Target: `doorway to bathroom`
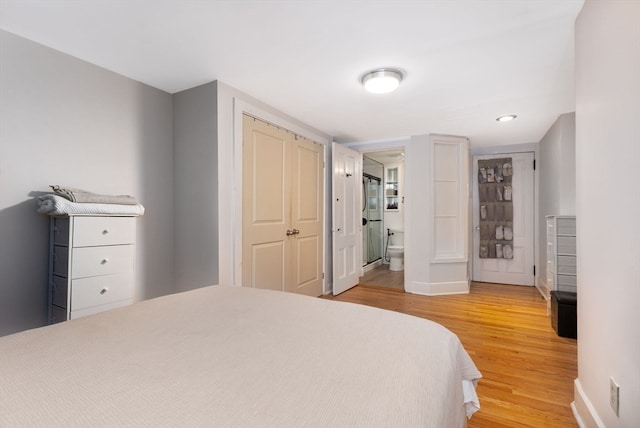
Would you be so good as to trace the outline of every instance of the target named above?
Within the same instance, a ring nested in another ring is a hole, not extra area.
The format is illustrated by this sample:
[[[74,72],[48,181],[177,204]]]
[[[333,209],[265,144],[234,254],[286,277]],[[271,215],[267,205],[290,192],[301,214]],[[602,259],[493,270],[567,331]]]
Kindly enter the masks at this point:
[[[380,286],[404,290],[404,204],[403,185],[404,153],[403,149],[389,150],[363,153],[363,180],[362,187],[363,201],[362,236],[363,260],[362,260],[364,276],[360,278],[359,284]]]

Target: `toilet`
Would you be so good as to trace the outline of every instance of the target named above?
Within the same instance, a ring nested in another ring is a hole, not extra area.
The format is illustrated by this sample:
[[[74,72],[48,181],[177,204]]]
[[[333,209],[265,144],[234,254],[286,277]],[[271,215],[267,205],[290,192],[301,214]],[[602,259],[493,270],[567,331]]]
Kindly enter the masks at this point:
[[[390,261],[389,271],[403,271],[404,267],[404,233],[401,231],[391,231],[388,239],[390,240],[387,249],[387,257]]]

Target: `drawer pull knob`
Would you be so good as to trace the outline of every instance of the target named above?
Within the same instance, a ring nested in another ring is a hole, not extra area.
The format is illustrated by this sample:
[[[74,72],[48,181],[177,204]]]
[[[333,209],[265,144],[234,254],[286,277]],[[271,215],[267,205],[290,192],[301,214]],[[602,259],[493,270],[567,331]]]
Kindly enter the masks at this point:
[[[100,294],[103,295],[109,291],[110,290],[106,287],[104,288],[100,291]]]
[[[104,229],[102,232],[103,235],[107,235],[109,232],[109,230],[108,229]]]
[[[108,258],[104,258],[101,262],[102,265],[104,265],[108,263],[109,261],[109,259]]]

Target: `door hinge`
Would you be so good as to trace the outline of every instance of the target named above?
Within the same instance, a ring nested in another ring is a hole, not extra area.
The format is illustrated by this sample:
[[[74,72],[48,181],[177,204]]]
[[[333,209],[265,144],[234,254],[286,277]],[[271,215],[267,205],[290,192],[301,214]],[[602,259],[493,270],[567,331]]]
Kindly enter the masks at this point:
[[[322,279],[325,279],[325,274],[323,271],[322,275]]]
[[[535,277],[536,273],[536,267],[534,264],[533,269],[533,274]]]
[[[533,170],[536,170],[536,159],[534,159],[533,162]]]

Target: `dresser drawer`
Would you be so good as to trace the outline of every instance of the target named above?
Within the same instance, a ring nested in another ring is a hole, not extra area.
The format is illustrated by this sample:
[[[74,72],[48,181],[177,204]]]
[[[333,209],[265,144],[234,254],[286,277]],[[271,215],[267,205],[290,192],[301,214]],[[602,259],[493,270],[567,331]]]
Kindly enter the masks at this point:
[[[73,279],[121,273],[133,272],[134,258],[134,245],[116,245],[113,246],[73,248],[73,261],[71,270],[71,278]]]
[[[562,235],[576,235],[576,218],[559,218],[555,221],[557,221],[557,234]]]
[[[80,247],[123,244],[131,244],[135,242],[135,217],[74,217],[73,247]]]
[[[557,239],[557,245],[556,254],[567,254],[572,255],[576,254],[576,237],[562,237],[558,236]]]
[[[70,228],[71,221],[73,223],[73,229],[72,246],[77,247],[106,245],[127,244],[135,243],[135,217],[89,216],[75,216],[73,217],[58,217],[54,218],[53,227],[53,239],[55,245],[65,246],[69,246]]]
[[[132,299],[133,289],[133,273],[124,273],[122,274],[106,275],[102,276],[78,279],[72,280],[71,312],[106,304]]]
[[[576,286],[577,284],[577,280],[576,276],[570,275],[565,275],[557,274],[556,276],[557,284],[559,285]]]
[[[558,261],[557,262],[558,264],[557,269],[557,273],[562,274],[571,274],[575,275],[577,273],[576,260],[576,256],[557,256]]]

